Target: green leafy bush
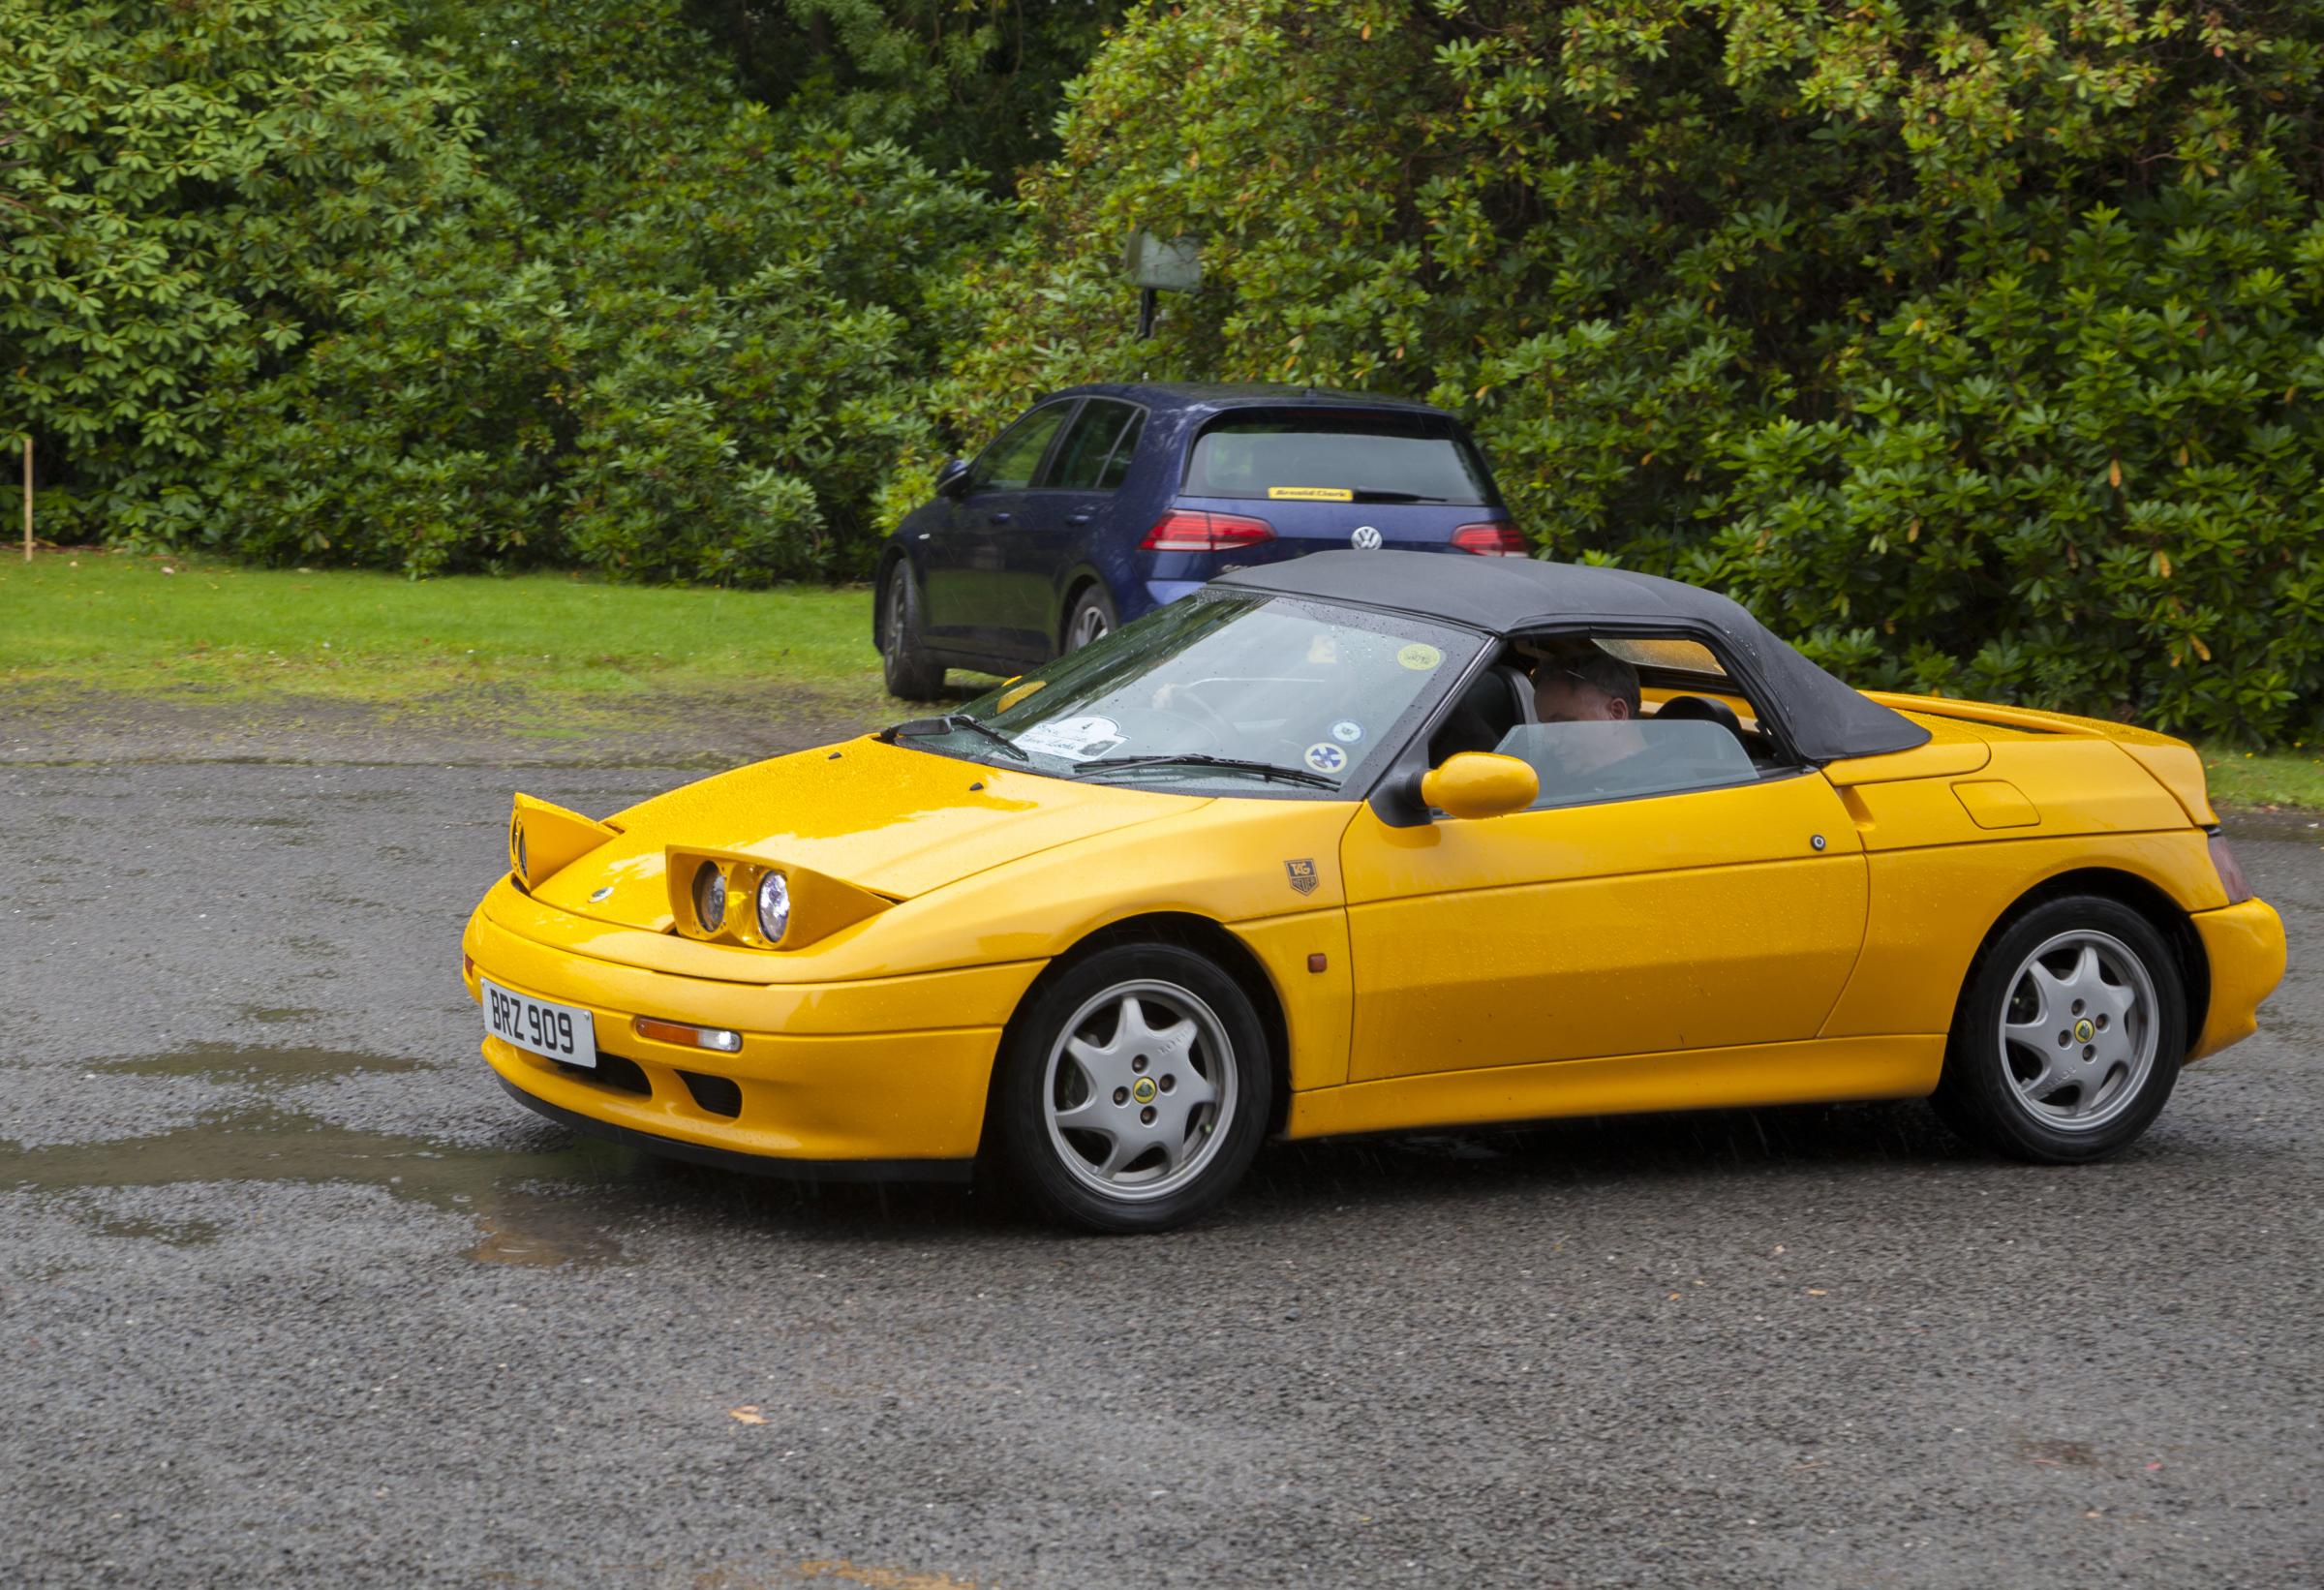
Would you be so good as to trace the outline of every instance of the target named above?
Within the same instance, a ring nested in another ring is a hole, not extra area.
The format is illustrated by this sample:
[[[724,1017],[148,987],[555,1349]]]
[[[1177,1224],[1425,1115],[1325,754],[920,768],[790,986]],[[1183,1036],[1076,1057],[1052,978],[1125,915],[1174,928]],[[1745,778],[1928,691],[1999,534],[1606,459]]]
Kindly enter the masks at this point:
[[[278,561],[336,560],[413,571],[575,561],[627,577],[746,584],[854,571],[869,551],[871,500],[886,460],[928,437],[918,387],[934,344],[914,327],[927,278],[991,228],[995,209],[972,179],[940,175],[896,143],[861,141],[749,100],[672,4],[485,5],[431,14],[466,30],[456,44],[403,47],[377,16],[357,30],[303,3],[207,8],[40,8],[0,0],[40,26],[45,53],[0,82],[25,129],[26,167],[0,179],[20,197],[0,268],[1,333],[30,332],[36,365],[0,392],[69,461],[70,527],[159,546],[206,545]],[[260,168],[249,201],[205,212],[196,200],[216,158],[177,151],[185,105],[202,105],[223,147]],[[100,255],[132,226],[143,322],[66,294],[86,290],[62,267],[37,272],[53,253],[89,277],[120,269]],[[115,179],[103,107],[128,93],[125,124],[165,126],[137,155],[168,172],[133,185]],[[281,107],[322,90],[347,102],[284,129]],[[107,65],[128,53],[151,67],[133,94]],[[135,47],[101,24],[138,13]],[[312,65],[296,46],[320,38],[328,51]]]
[[[959,342],[940,402],[958,434],[977,434],[1044,385],[1139,374],[1327,382],[1434,398],[1475,424],[1521,519],[1553,556],[1607,559],[1720,584],[1858,682],[2020,698],[2245,739],[2303,736],[2324,726],[2324,623],[2316,608],[2324,518],[2315,488],[2324,308],[2322,10],[2288,0],[2212,14],[2143,0],[1913,1],[1847,12],[1800,0],[1597,0],[1591,4],[1224,1],[1134,15],[1071,91],[1059,157],[1029,177],[1005,256],[951,284],[953,310],[983,308]],[[1208,284],[1139,347],[1111,262],[1129,225],[1203,235]]]

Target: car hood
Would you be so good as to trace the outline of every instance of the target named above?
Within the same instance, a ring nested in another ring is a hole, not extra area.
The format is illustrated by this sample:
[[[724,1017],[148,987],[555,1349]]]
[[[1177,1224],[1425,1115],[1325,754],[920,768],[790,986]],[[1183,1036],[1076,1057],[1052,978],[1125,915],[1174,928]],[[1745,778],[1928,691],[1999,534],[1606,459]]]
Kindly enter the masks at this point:
[[[867,738],[757,763],[681,787],[608,818],[619,834],[539,884],[534,893],[541,902],[595,919],[659,932],[672,925],[663,859],[670,846],[738,854],[821,874],[898,901],[1050,848],[1208,804],[1204,798],[1060,780],[886,744]]]

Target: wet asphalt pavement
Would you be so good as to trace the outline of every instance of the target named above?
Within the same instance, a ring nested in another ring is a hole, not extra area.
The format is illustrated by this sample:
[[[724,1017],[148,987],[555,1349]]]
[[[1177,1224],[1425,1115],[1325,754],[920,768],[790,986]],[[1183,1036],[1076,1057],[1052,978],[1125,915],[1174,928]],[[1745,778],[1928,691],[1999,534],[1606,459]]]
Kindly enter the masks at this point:
[[[2294,967],[2258,1038],[2190,1071],[2156,1131],[2117,1163],[2055,1172],[1981,1160],[1912,1105],[1577,1123],[1531,1132],[1270,1149],[1222,1218],[1160,1239],[1078,1239],[1014,1224],[959,1188],[797,1190],[586,1144],[516,1109],[475,1055],[479,1020],[456,981],[460,921],[495,872],[509,786],[602,812],[691,774],[428,764],[17,763],[0,773],[0,1585],[887,1586],[1422,1585],[2311,1586],[2324,1582],[2323,1007],[2308,949],[2324,924],[2324,829],[2246,826],[2238,852],[2290,922]]]

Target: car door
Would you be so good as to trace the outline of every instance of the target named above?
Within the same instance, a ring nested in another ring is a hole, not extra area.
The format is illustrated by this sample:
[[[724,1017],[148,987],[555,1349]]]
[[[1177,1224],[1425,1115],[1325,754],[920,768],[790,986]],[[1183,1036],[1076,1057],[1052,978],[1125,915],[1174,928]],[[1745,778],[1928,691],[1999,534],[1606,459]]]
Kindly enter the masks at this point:
[[[1024,655],[1022,607],[1014,601],[1005,558],[1006,541],[1026,506],[1054,443],[1078,403],[1067,399],[1039,405],[1017,421],[979,455],[943,523],[934,528],[923,552],[928,600],[927,632],[942,648],[1000,658]]]
[[[1725,785],[1562,804],[1549,788],[1536,809],[1490,818],[1392,826],[1368,805],[1358,812],[1341,845],[1357,996],[1350,1081],[1804,1039],[1816,1035],[1853,967],[1867,918],[1867,869],[1855,829],[1835,790],[1815,771],[1746,769]]]
[[[1056,648],[1060,581],[1070,569],[1097,560],[1088,556],[1088,542],[1107,530],[1107,514],[1143,430],[1144,410],[1126,402],[1087,399],[1063,435],[1038,491],[1028,494],[1027,508],[1001,552],[1015,592],[1021,596],[1028,625],[1040,635],[1043,658]]]

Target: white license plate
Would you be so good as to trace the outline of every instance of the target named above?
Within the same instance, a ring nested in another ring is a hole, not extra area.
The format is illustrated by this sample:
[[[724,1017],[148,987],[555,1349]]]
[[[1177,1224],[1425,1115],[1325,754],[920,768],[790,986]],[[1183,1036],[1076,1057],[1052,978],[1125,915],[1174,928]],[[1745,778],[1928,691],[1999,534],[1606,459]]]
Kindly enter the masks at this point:
[[[596,1058],[593,1017],[588,1010],[536,999],[479,979],[485,1024],[490,1035],[555,1061],[595,1069]]]

